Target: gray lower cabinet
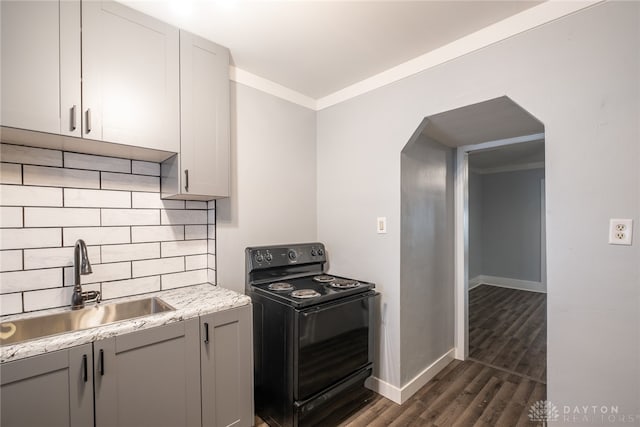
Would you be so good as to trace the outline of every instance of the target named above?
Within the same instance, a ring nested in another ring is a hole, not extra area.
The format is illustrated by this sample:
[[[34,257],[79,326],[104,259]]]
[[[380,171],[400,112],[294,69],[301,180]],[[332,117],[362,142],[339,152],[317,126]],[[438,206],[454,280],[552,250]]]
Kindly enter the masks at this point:
[[[245,427],[253,425],[253,366],[251,305],[245,306],[200,317],[201,347],[202,415],[202,426],[207,427],[221,427],[232,426]]]
[[[94,342],[95,407],[97,427],[134,426],[138,427],[185,426],[201,426],[200,387],[200,356],[197,351],[199,338],[199,328],[198,317],[160,327],[147,329]]]
[[[85,427],[93,425],[93,417],[92,344],[86,344],[75,347],[0,365],[0,394],[1,398],[0,423],[3,427],[20,426],[38,427],[71,426]]]
[[[140,427],[166,427],[228,426],[247,427],[253,425],[252,307],[248,305],[178,322],[125,334],[75,347],[0,365],[0,426],[5,427],[17,426]]]

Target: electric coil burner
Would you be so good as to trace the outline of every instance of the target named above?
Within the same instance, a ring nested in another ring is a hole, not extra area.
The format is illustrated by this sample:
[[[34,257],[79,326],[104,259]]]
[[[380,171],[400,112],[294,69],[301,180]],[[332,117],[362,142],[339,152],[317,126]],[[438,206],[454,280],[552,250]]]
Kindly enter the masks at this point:
[[[335,278],[334,276],[326,275],[319,275],[313,277],[313,280],[322,283],[327,283],[332,281],[336,279]]]
[[[299,289],[301,290],[296,290],[291,293],[291,296],[298,298],[306,299],[307,298],[314,298],[321,295],[320,294],[320,293],[312,289]]]
[[[320,243],[254,247],[246,248],[246,293],[251,296],[253,302],[255,412],[271,426],[335,426],[353,411],[359,408],[373,396],[364,386],[365,380],[372,374],[373,354],[375,285],[371,283],[325,274],[327,258],[324,245]]]
[[[294,289],[294,286],[288,283],[284,282],[275,282],[277,283],[273,283],[268,286],[268,289],[274,291],[290,291]]]
[[[357,281],[348,279],[341,279],[335,278],[334,280],[328,283],[329,286],[340,289],[346,289],[358,287],[361,284]]]

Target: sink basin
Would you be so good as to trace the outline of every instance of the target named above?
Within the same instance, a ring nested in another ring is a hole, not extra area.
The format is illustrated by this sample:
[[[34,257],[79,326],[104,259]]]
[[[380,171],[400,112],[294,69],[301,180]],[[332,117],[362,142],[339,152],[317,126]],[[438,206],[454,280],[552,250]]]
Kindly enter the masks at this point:
[[[3,346],[52,335],[86,329],[116,322],[153,314],[176,310],[172,307],[157,297],[108,304],[98,304],[86,307],[82,309],[0,323],[0,346]]]

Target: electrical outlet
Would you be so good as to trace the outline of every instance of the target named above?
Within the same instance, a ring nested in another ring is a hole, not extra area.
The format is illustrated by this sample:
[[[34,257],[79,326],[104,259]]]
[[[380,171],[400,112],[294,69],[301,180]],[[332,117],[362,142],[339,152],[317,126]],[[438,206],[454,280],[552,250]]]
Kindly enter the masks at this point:
[[[632,226],[633,222],[632,219],[610,219],[609,236],[609,244],[622,245],[632,245],[632,234],[633,230]]]
[[[386,234],[387,232],[387,221],[386,217],[378,217],[377,220],[377,233],[380,234]]]

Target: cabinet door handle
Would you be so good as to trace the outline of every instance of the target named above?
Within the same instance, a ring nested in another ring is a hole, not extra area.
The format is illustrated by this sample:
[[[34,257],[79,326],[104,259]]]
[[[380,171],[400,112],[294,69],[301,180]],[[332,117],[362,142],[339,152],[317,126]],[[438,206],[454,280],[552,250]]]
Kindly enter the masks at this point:
[[[88,381],[88,361],[86,353],[84,356],[83,354],[83,362],[82,360],[83,366],[83,381],[86,382]]]
[[[91,124],[91,110],[89,107],[86,112],[86,133],[88,134],[90,133],[92,129]]]
[[[206,321],[204,324],[205,333],[204,336],[204,343],[209,343],[209,325]]]
[[[185,178],[185,191],[188,192],[189,190],[189,173],[188,169],[186,169],[184,170]]]
[[[76,123],[76,105],[73,105],[71,109],[70,116],[70,129],[71,131],[75,131],[77,126]]]
[[[103,376],[105,371],[104,368],[105,368],[104,357],[104,350],[102,349],[100,349],[99,356],[99,372],[101,376]]]

